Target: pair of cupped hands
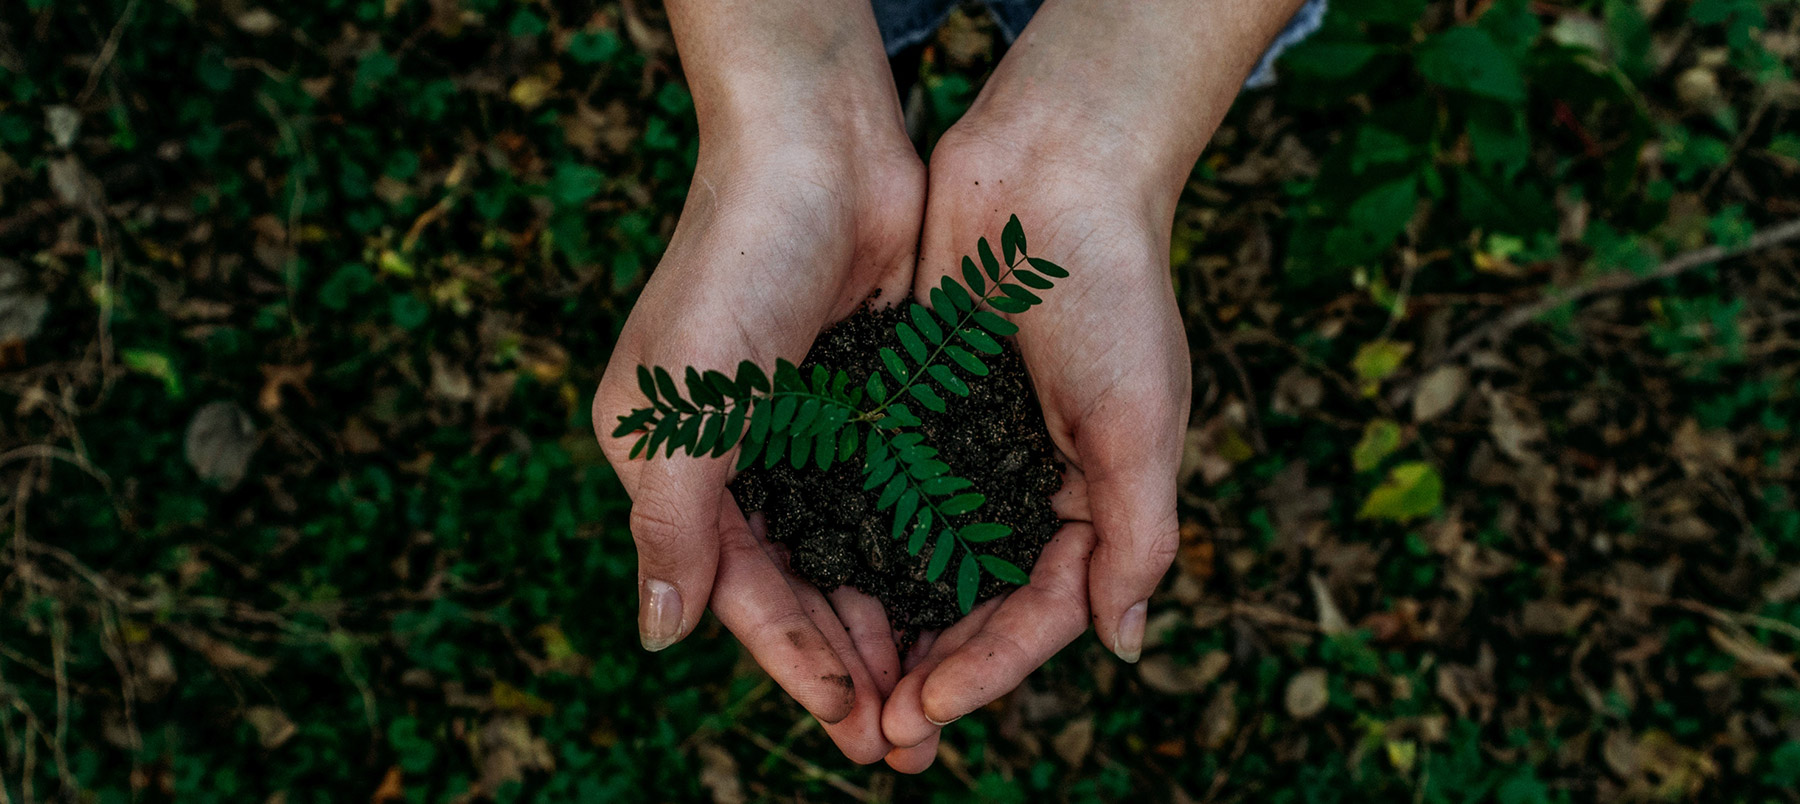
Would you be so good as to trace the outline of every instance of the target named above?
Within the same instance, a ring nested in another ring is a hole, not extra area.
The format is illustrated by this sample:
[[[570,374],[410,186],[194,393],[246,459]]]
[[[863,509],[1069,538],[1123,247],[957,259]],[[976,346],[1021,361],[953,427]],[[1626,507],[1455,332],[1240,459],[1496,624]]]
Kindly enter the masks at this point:
[[[702,133],[695,178],[669,246],[624,326],[593,405],[602,445],[633,501],[629,525],[639,554],[640,631],[646,649],[661,650],[689,635],[708,607],[852,760],[918,773],[933,763],[942,726],[1004,695],[1091,625],[1103,645],[1128,662],[1142,650],[1147,603],[1177,551],[1176,478],[1190,398],[1190,360],[1167,269],[1174,200],[1191,162],[1168,169],[1135,152],[1131,133],[1103,125],[1082,128],[1035,105],[980,100],[937,144],[927,169],[903,131],[897,101],[887,97],[867,108],[820,98],[758,113],[707,100],[704,83],[694,86]],[[1015,213],[1029,235],[1032,254],[1056,261],[1071,273],[1041,305],[1015,318],[1017,341],[1066,472],[1052,504],[1064,523],[1031,572],[1031,583],[984,603],[949,629],[923,635],[905,656],[878,600],[849,587],[824,592],[791,574],[783,547],[768,542],[759,515],[745,513],[728,490],[734,457],[626,459],[631,440],[609,437],[618,416],[645,403],[634,377],[637,365],[733,371],[743,359],[771,368],[779,357],[798,363],[821,332],[876,296],[878,305],[921,299],[985,237],[994,241]]]

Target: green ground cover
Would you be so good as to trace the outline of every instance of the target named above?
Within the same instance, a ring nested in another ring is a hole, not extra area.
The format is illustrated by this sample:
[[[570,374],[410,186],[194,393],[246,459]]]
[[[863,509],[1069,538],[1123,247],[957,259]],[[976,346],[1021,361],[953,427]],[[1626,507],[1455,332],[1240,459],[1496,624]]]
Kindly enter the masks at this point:
[[[1800,800],[1800,442],[1800,250],[1774,241],[1800,234],[1800,3],[1741,0],[1336,0],[1325,31],[1282,60],[1280,85],[1243,96],[1192,179],[1177,221],[1172,270],[1194,348],[1196,401],[1183,482],[1183,552],[1151,609],[1152,645],[1133,668],[1084,637],[1011,696],[949,728],[937,767],[919,778],[851,766],[716,625],[654,657],[637,649],[627,503],[593,441],[587,406],[614,335],[672,231],[696,154],[693,112],[660,11],[646,4],[564,0],[7,0],[0,26],[0,801],[198,802],[779,800],[1372,801]],[[990,25],[959,13],[926,54],[920,102],[938,132],[966,106],[1002,47]]]

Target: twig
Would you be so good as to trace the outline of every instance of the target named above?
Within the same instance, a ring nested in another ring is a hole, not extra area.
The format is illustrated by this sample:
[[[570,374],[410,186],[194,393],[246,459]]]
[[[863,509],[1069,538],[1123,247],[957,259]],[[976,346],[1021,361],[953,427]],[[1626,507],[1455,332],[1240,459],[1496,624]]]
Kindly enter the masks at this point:
[[[139,0],[129,0],[92,65],[86,85],[73,104],[78,107],[84,104],[98,86],[100,80],[116,55],[123,33],[137,6]]]
[[[749,740],[759,748],[790,763],[810,778],[821,780],[858,801],[871,802],[877,801],[877,797],[869,790],[857,786],[837,774],[792,753],[791,751],[741,724],[733,726],[733,731]]]
[[[1559,307],[1601,294],[1623,291],[1651,281],[1670,278],[1692,269],[1773,247],[1800,238],[1800,220],[1792,220],[1759,232],[1742,244],[1734,247],[1710,246],[1680,254],[1647,273],[1611,272],[1564,291],[1552,291],[1539,301],[1513,310],[1456,342],[1438,362],[1447,363],[1471,352],[1488,341],[1503,338],[1518,328]]]
[[[1262,428],[1258,411],[1259,403],[1253,386],[1246,370],[1231,345],[1211,322],[1208,314],[1203,311],[1195,316],[1204,326],[1215,350],[1224,358],[1235,374],[1246,397],[1246,407],[1254,447],[1259,454],[1267,453],[1268,449]]]
[[[1707,198],[1718,183],[1734,165],[1775,100],[1776,94],[1772,89],[1773,84],[1760,87],[1758,92],[1761,96],[1732,144],[1725,160],[1718,165],[1709,175],[1699,192],[1701,198]],[[1800,32],[1800,14],[1794,14],[1790,20],[1786,35],[1792,37]]]
[[[1721,609],[1692,599],[1672,597],[1668,595],[1610,584],[1606,584],[1600,588],[1603,593],[1618,599],[1632,599],[1653,605],[1673,606],[1704,615],[1723,623],[1744,627],[1762,628],[1782,634],[1800,643],[1800,627],[1784,621],[1752,614]]]

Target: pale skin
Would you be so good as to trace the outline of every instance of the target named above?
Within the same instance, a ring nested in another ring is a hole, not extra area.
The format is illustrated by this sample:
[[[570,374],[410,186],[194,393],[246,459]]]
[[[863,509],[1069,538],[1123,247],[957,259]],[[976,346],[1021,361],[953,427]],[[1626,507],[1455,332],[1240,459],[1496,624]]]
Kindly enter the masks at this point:
[[[662,650],[691,632],[708,606],[782,687],[816,718],[849,759],[918,773],[932,764],[942,726],[1001,697],[1091,625],[1103,644],[1128,662],[1141,654],[1148,600],[1172,561],[1177,545],[1175,483],[1192,384],[1188,353],[1168,274],[1169,237],[1179,191],[1247,73],[1302,0],[1135,0],[1048,0],[999,65],[972,108],[938,143],[928,172],[906,140],[894,87],[867,0],[667,1],[701,128],[697,172],[673,239],[623,330],[593,404],[601,442],[633,501],[631,528],[639,553],[640,630],[647,649]],[[1072,272],[1038,307],[1018,317],[1018,343],[1067,472],[1054,504],[1066,523],[1039,560],[1029,585],[981,605],[953,627],[925,637],[903,658],[879,602],[852,589],[822,593],[789,574],[783,552],[763,538],[759,516],[745,517],[727,490],[733,458],[626,460],[631,440],[608,438],[617,416],[643,404],[633,375],[638,364],[732,370],[740,360],[799,362],[816,335],[879,290],[883,300],[924,295],[982,237],[995,238],[1011,213],[1024,222],[1033,253],[1054,259]]]

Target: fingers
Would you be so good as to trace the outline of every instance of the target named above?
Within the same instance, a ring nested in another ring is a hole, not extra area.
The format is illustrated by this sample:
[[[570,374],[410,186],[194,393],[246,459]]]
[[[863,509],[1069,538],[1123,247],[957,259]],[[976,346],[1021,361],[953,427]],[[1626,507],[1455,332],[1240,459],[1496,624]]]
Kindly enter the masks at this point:
[[[884,708],[882,724],[884,733],[889,741],[900,748],[918,746],[935,737],[947,721],[933,722],[924,714],[922,693],[927,679],[940,663],[981,630],[1002,604],[1002,599],[995,598],[980,604],[961,620],[942,632],[924,636],[909,657],[907,675],[897,684]]]
[[[789,695],[824,724],[837,724],[851,715],[857,703],[855,684],[846,666],[806,611],[773,561],[753,537],[735,503],[724,506],[732,516],[721,530],[717,585],[712,607],[722,623],[744,644],[753,657]]]
[[[1009,595],[980,630],[928,672],[920,693],[922,716],[935,723],[948,723],[1009,693],[1032,672],[1086,630],[1088,615],[1088,564],[1096,541],[1093,529],[1084,523],[1071,523],[1063,527],[1045,549],[1034,568],[1030,583]]]
[[[914,774],[921,773],[930,767],[934,762],[941,737],[940,733],[935,731],[925,741],[915,746],[903,748],[894,748],[885,758],[888,765],[899,773]]]
[[[848,633],[858,655],[874,682],[876,689],[883,700],[890,695],[901,676],[898,648],[885,609],[879,600],[851,587],[843,586],[828,594],[831,605],[843,627]]]
[[[725,478],[722,462],[681,458],[658,458],[638,468],[629,523],[638,554],[639,624],[641,642],[647,650],[660,651],[689,634],[707,607],[717,571]],[[742,517],[734,512],[732,516],[741,522]]]
[[[1086,474],[1088,500],[1097,539],[1089,569],[1088,592],[1096,634],[1105,645],[1126,662],[1136,662],[1141,654],[1148,600],[1169,568],[1178,549],[1175,468],[1166,469],[1140,459],[1091,469]]]
[[[858,654],[859,647],[824,595],[808,582],[790,578],[789,583],[799,605],[803,607],[848,672],[839,682],[848,685],[855,699],[850,713],[836,723],[824,723],[824,729],[847,758],[859,764],[870,764],[880,760],[893,748],[882,734],[881,719],[885,695]]]

